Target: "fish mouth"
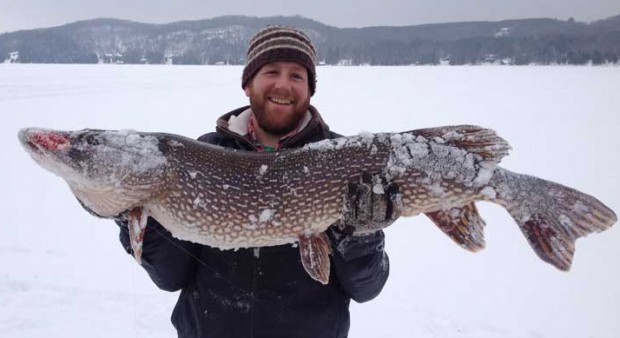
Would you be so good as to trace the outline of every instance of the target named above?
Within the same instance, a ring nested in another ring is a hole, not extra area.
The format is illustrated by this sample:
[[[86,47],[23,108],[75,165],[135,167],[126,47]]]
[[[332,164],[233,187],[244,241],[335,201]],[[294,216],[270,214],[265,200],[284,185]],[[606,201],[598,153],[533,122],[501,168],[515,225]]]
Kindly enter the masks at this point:
[[[19,131],[18,137],[22,145],[27,149],[38,153],[45,152],[53,152],[65,150],[69,148],[71,144],[71,138],[69,133],[35,128],[24,128]]]

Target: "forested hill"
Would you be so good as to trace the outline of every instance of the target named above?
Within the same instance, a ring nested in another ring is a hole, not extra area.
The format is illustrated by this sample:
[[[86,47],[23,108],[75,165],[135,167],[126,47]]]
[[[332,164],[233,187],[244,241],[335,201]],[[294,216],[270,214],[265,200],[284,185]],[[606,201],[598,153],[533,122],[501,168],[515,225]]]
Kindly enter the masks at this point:
[[[227,16],[195,21],[184,21],[165,24],[147,24],[115,19],[97,19],[77,22],[57,27],[0,34],[0,62],[41,63],[102,63],[243,64],[247,42],[252,34],[267,24],[281,24],[297,26],[309,34],[317,46],[318,59],[321,64],[338,65],[402,65],[450,63],[455,65],[492,63],[501,64],[587,64],[617,63],[620,58],[620,15],[585,24],[571,19],[566,21],[546,18],[484,22],[445,23],[394,27],[338,28],[299,16],[287,17],[264,17]]]

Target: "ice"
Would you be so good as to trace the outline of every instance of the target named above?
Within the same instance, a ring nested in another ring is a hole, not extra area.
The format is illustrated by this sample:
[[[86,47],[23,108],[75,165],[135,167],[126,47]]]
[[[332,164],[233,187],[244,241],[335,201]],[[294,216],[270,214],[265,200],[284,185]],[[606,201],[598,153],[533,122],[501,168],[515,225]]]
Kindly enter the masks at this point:
[[[11,112],[2,115],[0,138],[5,159],[0,174],[4,203],[0,204],[3,220],[0,227],[0,337],[176,337],[170,318],[178,294],[158,290],[146,274],[118,244],[118,228],[113,222],[94,218],[82,210],[62,180],[42,170],[27,156],[15,138],[19,128],[34,126],[72,131],[85,128],[171,132],[195,138],[213,130],[217,117],[248,102],[238,83],[242,67],[46,65],[0,65],[0,112]],[[619,148],[620,108],[620,67],[322,67],[318,69],[320,81],[313,102],[335,133],[357,135],[364,130],[372,133],[393,132],[446,125],[471,124],[492,128],[512,144],[513,152],[499,164],[513,171],[532,174],[580,189],[602,200],[618,213],[620,209],[620,157],[615,155]],[[382,293],[373,301],[361,304],[352,303],[350,337],[457,337],[461,338],[486,337],[591,337],[612,338],[620,335],[620,232],[617,225],[608,231],[578,240],[572,271],[565,273],[539,261],[504,208],[488,203],[476,204],[485,223],[486,249],[473,255],[454,244],[424,216],[399,220],[386,231],[386,250],[390,259],[390,276]],[[580,212],[584,206],[574,205],[573,209]]]

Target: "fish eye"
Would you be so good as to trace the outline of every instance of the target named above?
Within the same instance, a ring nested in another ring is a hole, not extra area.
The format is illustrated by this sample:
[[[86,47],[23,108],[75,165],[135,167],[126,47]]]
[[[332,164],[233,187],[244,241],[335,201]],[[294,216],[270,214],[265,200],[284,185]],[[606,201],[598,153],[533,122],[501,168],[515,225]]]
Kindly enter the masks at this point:
[[[99,140],[94,136],[96,135],[89,134],[84,137],[85,141],[90,145],[98,145],[100,144]]]

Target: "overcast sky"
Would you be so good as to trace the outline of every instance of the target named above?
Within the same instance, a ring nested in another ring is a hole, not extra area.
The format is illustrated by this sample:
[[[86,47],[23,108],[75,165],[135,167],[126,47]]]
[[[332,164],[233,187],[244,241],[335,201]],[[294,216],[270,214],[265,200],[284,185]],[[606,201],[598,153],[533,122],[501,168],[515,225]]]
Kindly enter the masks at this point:
[[[375,1],[359,0],[325,0],[303,1],[279,0],[221,0],[215,1],[203,0],[43,0],[0,0],[0,32],[56,26],[75,21],[103,17],[117,18],[149,23],[165,23],[182,20],[192,20],[210,18],[223,15],[246,15],[257,16],[294,15],[298,14],[336,27],[359,27],[383,25],[410,25],[432,23],[462,21],[492,21],[508,19],[548,17],[565,20],[573,16],[577,21],[588,22],[620,14],[620,0],[379,0]]]

